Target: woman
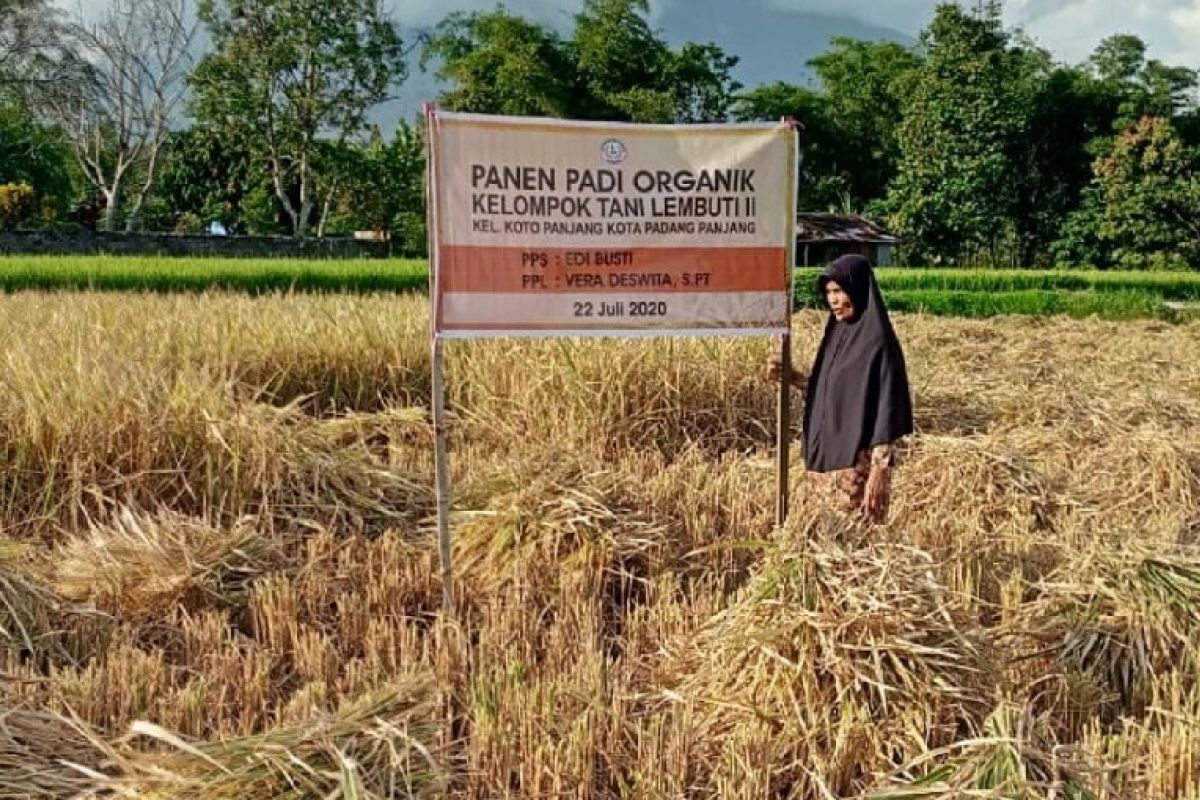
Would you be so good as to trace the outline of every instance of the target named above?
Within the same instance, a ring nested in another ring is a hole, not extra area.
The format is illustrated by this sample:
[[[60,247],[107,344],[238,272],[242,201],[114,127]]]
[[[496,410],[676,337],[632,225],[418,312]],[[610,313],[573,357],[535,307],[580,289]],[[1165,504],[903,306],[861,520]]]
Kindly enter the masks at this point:
[[[871,523],[885,520],[890,500],[890,478],[895,459],[895,442],[913,431],[912,405],[904,357],[869,263],[863,256],[847,255],[831,263],[817,281],[818,292],[824,296],[831,311],[810,377],[793,370],[793,387],[806,390],[804,421],[804,456],[812,485],[842,511],[860,514]],[[769,362],[769,377],[779,381],[781,362],[777,356]]]

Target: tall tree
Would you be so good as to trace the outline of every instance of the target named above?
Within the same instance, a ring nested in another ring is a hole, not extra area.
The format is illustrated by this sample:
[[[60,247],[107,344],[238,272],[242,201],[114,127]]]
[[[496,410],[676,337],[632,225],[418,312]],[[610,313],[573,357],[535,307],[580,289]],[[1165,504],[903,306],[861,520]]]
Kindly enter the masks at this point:
[[[435,61],[438,65],[437,74],[440,79],[453,82],[454,87],[442,95],[440,102],[446,109],[505,115],[563,117],[572,115],[574,99],[574,65],[561,39],[547,28],[501,9],[475,14],[456,13],[448,16],[437,27],[427,47],[423,50],[420,63],[423,68]]]
[[[0,0],[0,90],[23,92],[31,86],[62,79],[64,67],[74,63],[74,56],[65,27],[61,12],[45,0]]]
[[[727,117],[734,92],[740,87],[730,76],[739,59],[725,53],[718,45],[687,43],[677,53],[650,24],[648,0],[585,0],[583,9],[576,17],[571,46],[576,58],[579,83],[592,99],[581,115],[595,118],[628,120],[638,122],[687,122],[718,121]]]
[[[70,29],[80,51],[81,63],[74,79],[45,86],[39,95],[42,106],[67,137],[82,174],[105,198],[104,228],[113,230],[126,194],[133,198],[125,227],[135,229],[142,208],[154,184],[161,155],[174,116],[184,94],[195,25],[188,23],[187,0],[115,0],[98,22],[88,22],[81,14]]]
[[[1114,261],[1123,267],[1186,266],[1200,262],[1200,154],[1186,147],[1166,118],[1145,117],[1119,136],[1111,152],[1097,160],[1095,168],[1101,211],[1098,227],[1099,239],[1110,247]]]
[[[1195,267],[1200,261],[1200,149],[1185,144],[1167,119],[1146,116],[1118,135],[1107,151],[1095,160],[1093,181],[1084,193],[1081,205],[1067,220],[1053,248],[1058,259],[1064,264],[1102,267],[1117,266],[1134,269],[1164,267]]]
[[[243,206],[246,196],[257,188],[269,186],[269,178],[255,159],[249,141],[225,138],[217,131],[202,125],[196,125],[186,130],[175,133],[170,138],[156,196],[163,200],[171,216],[190,214],[206,222],[219,221],[230,231],[244,230]]]
[[[640,122],[669,122],[674,114],[674,98],[664,85],[663,76],[669,49],[648,23],[648,0],[586,0],[583,9],[576,17],[572,45],[577,61],[578,79],[593,100],[592,107],[585,110],[598,118],[611,119],[628,119]]]
[[[379,130],[375,127],[367,144],[353,146],[346,152],[347,181],[336,202],[336,224],[344,230],[369,230],[387,232],[395,246],[408,255],[423,255],[425,251],[424,143],[420,127],[401,121],[391,141],[386,141]]]
[[[31,186],[43,211],[56,215],[66,211],[73,192],[70,165],[71,158],[66,143],[58,130],[43,124],[17,98],[0,93],[0,184],[25,183]]]
[[[993,252],[1007,231],[1017,186],[1013,170],[1014,152],[1029,115],[1028,100],[1020,83],[1019,64],[1012,54],[996,8],[976,17],[956,5],[939,5],[933,21],[920,37],[925,60],[917,72],[899,131],[901,157],[899,172],[888,197],[895,224],[929,255],[955,258]]]
[[[1041,150],[1040,166],[1024,172],[1029,178],[1041,173],[1043,192],[1023,191],[1024,208],[1018,210],[1018,217],[1028,210],[1044,218],[1033,237],[1039,245],[1053,239],[1051,251],[1059,262],[1104,266],[1114,263],[1114,249],[1122,249],[1120,242],[1128,239],[1129,226],[1116,225],[1126,231],[1118,236],[1104,234],[1115,229],[1111,220],[1105,224],[1106,213],[1116,213],[1119,204],[1093,179],[1105,164],[1130,163],[1128,148],[1130,133],[1137,130],[1143,118],[1170,120],[1171,136],[1178,134],[1182,148],[1200,146],[1200,118],[1196,105],[1197,74],[1191,68],[1170,66],[1147,58],[1147,45],[1135,35],[1116,35],[1103,40],[1085,63],[1076,68],[1056,67],[1050,74],[1028,129],[1035,151]],[[1143,263],[1135,251],[1126,248],[1119,258],[1132,267]],[[1059,217],[1058,231],[1053,231],[1053,216]],[[1074,204],[1054,200],[1063,200],[1074,194]],[[1147,198],[1144,194],[1134,201],[1135,206]],[[1124,147],[1123,156],[1117,157],[1114,151]],[[1118,191],[1133,190],[1128,184]]]
[[[1018,264],[1026,265],[1049,257],[1049,247],[1060,235],[1068,216],[1079,206],[1084,191],[1092,179],[1092,142],[1108,134],[1112,118],[1105,96],[1091,77],[1081,69],[1053,64],[1046,53],[1029,47],[1022,55],[1022,85],[1030,101],[1028,121],[1018,142],[1013,167],[1017,188],[1011,212]]]
[[[570,39],[565,40],[541,25],[500,9],[489,12],[450,15],[439,25],[423,53],[422,66],[437,62],[437,74],[455,85],[440,98],[445,107],[476,112],[646,122],[720,121],[727,118],[737,85],[730,73],[738,60],[712,43],[686,43],[676,51],[649,25],[647,0],[585,0]]]
[[[810,210],[829,209],[861,211],[883,197],[896,171],[899,154],[897,131],[902,115],[902,104],[921,58],[910,49],[896,43],[837,38],[829,51],[809,61],[820,80],[817,89],[780,82],[764,85],[739,94],[733,113],[740,120],[772,120],[791,116],[802,124],[801,143],[802,153],[799,207]]]
[[[1182,140],[1189,146],[1200,149],[1200,108],[1192,108],[1185,111],[1174,118],[1173,122]]]
[[[837,122],[833,117],[826,99],[822,94],[810,88],[781,82],[760,86],[739,94],[734,109],[734,117],[741,121],[774,121],[784,118],[794,118],[801,126],[800,138],[801,156],[797,203],[801,210],[813,211],[840,208],[849,204],[849,182],[839,160],[844,144],[838,140]]]
[[[738,57],[727,53],[715,43],[684,43],[679,51],[670,53],[667,61],[665,79],[674,99],[673,119],[678,122],[720,122],[728,119],[735,95],[742,85],[732,78],[732,71],[739,61]]]
[[[835,148],[834,169],[844,182],[846,204],[858,208],[883,197],[897,170],[900,157],[898,130],[903,114],[903,107],[921,63],[921,57],[910,48],[893,42],[870,42],[841,37],[833,40],[831,49],[808,62],[818,76],[831,128],[831,143]]]
[[[200,15],[210,34],[214,49],[192,73],[196,117],[231,136],[243,137],[259,146],[270,171],[275,196],[285,210],[297,237],[306,238],[315,212],[328,207],[327,199],[337,188],[336,175],[321,175],[318,161],[323,147],[339,148],[365,129],[367,111],[385,100],[406,74],[405,55],[396,25],[377,0],[343,0],[334,4],[321,0],[201,0]]]
[[[1090,57],[1087,65],[1113,103],[1113,130],[1126,130],[1144,116],[1170,118],[1178,113],[1195,107],[1198,72],[1188,67],[1166,65],[1160,61],[1147,58],[1147,45],[1138,36],[1119,34],[1103,40]]]

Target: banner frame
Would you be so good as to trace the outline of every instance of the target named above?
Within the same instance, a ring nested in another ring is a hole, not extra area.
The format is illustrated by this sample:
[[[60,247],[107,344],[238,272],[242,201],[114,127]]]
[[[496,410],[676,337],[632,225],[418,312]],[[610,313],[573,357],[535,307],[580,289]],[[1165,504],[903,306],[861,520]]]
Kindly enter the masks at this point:
[[[435,468],[437,523],[444,614],[454,615],[452,543],[449,521],[451,494],[444,361],[444,346],[446,341],[475,339],[652,338],[684,337],[689,338],[722,337],[726,338],[777,337],[782,363],[776,419],[777,480],[776,525],[783,527],[789,512],[789,452],[791,413],[791,323],[794,310],[796,279],[796,222],[800,165],[798,124],[791,117],[776,121],[682,124],[646,124],[623,122],[599,122],[533,117],[506,116],[440,111],[433,102],[424,105],[425,120],[427,235],[430,271],[431,411],[435,437]],[[640,130],[681,133],[687,131],[710,135],[718,131],[791,131],[787,170],[788,208],[786,255],[788,278],[786,325],[779,326],[688,328],[588,329],[532,330],[516,328],[509,330],[439,330],[442,317],[440,255],[442,237],[437,174],[436,132],[443,121],[485,122],[499,125],[503,119],[525,127],[574,128],[635,134]]]

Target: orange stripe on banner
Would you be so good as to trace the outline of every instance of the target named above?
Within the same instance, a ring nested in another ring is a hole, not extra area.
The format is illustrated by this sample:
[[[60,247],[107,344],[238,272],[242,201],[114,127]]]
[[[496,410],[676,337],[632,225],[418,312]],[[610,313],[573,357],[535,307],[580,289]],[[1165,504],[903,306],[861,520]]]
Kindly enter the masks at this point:
[[[596,248],[527,248],[460,246],[442,246],[438,260],[441,292],[486,293],[536,293],[679,292],[690,293],[756,291],[788,291],[790,284],[787,247],[743,248],[638,248],[618,249]]]

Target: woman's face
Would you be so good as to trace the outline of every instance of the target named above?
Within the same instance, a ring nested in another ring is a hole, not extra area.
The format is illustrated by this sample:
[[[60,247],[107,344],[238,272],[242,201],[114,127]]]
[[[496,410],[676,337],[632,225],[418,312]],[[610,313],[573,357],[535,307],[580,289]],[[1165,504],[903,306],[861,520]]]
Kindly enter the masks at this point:
[[[853,318],[855,310],[850,297],[836,281],[831,280],[826,283],[825,294],[827,302],[836,320],[840,322],[848,321]]]

